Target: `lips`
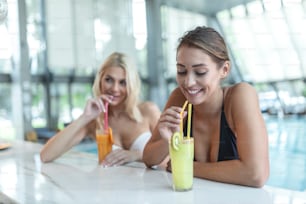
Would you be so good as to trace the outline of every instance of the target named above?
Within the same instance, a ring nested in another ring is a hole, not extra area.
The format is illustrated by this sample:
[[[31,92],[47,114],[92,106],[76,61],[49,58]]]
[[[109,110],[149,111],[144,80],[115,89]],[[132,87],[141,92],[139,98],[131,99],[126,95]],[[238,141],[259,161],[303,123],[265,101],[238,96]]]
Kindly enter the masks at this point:
[[[110,95],[111,101],[114,102],[118,100],[119,98],[120,100],[120,95],[118,95],[116,96],[110,93],[107,94]]]
[[[120,99],[120,96],[113,96],[113,97],[112,101],[116,101],[116,100]]]
[[[195,95],[199,93],[202,89],[194,89],[190,90],[191,89],[187,90],[188,94],[193,95]]]

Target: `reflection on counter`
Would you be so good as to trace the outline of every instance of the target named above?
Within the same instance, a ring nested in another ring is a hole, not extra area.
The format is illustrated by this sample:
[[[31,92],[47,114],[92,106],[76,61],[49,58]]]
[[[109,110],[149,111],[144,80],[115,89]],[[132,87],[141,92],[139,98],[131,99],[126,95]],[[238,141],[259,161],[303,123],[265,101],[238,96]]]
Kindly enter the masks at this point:
[[[302,192],[285,190],[269,186],[262,188],[253,188],[210,181],[203,179],[194,178],[193,190],[186,192],[174,192],[171,185],[172,181],[171,173],[162,168],[150,169],[146,168],[144,164],[139,162],[134,162],[123,166],[104,168],[98,165],[97,155],[88,153],[71,150],[55,161],[51,163],[44,164],[40,162],[39,153],[41,146],[40,144],[27,142],[16,142],[10,148],[0,152],[0,192],[9,198],[19,203],[101,203],[203,203],[235,203],[262,204],[283,203],[279,199],[284,197],[289,199],[287,203],[295,200],[294,204],[306,203],[306,194]]]

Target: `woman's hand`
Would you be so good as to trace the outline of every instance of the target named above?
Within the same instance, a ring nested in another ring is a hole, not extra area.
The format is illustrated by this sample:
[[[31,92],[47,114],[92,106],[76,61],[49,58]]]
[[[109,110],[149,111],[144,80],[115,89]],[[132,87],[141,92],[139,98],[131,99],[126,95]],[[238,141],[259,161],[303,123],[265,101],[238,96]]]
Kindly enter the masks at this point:
[[[177,107],[173,106],[167,109],[161,114],[157,127],[162,138],[169,140],[174,132],[179,131],[180,131],[180,124],[183,119],[187,114],[186,110],[185,112],[184,110],[183,118],[181,118],[180,111],[181,113],[182,109],[181,107]]]
[[[90,121],[97,118],[102,112],[105,112],[105,102],[110,103],[111,103],[113,97],[111,95],[107,95],[103,94],[102,95],[96,98],[89,99],[86,104],[83,114],[88,120],[89,121]]]
[[[129,150],[118,149],[114,150],[108,154],[102,163],[102,166],[106,166],[108,167],[113,166],[117,166],[122,165],[126,163],[136,161],[141,160],[141,155],[142,155],[140,151],[133,150]]]

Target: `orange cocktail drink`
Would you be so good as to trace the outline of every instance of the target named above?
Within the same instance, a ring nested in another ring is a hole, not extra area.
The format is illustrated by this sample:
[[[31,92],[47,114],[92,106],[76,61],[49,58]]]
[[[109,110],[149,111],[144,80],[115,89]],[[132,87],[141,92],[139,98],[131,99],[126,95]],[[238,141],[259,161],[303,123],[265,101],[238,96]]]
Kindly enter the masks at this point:
[[[112,134],[112,129],[110,128],[109,127],[106,131],[102,129],[97,129],[96,132],[96,139],[98,151],[98,158],[99,164],[101,164],[105,158],[107,154],[109,154],[112,150],[113,141]]]

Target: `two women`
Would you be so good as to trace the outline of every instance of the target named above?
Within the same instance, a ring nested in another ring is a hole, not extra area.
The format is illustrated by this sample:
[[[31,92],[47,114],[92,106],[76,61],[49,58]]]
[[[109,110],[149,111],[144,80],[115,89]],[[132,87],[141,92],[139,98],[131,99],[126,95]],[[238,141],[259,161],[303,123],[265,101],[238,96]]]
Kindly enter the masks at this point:
[[[269,177],[269,160],[267,131],[261,113],[257,94],[254,88],[246,83],[240,83],[230,86],[223,87],[220,83],[229,75],[231,67],[227,48],[223,38],[214,29],[202,26],[188,32],[180,39],[177,51],[177,81],[178,87],[171,93],[162,115],[154,104],[147,102],[138,104],[139,80],[135,70],[131,70],[123,55],[115,53],[108,58],[98,74],[93,88],[96,98],[89,100],[83,114],[69,126],[54,137],[46,144],[41,153],[42,161],[51,161],[81,141],[86,135],[93,134],[95,129],[95,122],[104,109],[104,102],[109,102],[109,123],[113,130],[115,144],[123,148],[112,152],[104,160],[105,165],[119,165],[129,161],[142,160],[149,167],[160,164],[167,159],[169,154],[168,143],[173,133],[180,130],[181,117],[180,113],[183,105],[186,100],[193,104],[191,135],[194,139],[194,176],[201,178],[222,182],[257,187],[263,186]],[[132,148],[138,140],[142,147],[153,129],[153,134],[146,145],[142,156],[142,148]],[[167,169],[171,171],[170,164]],[[186,112],[183,119],[186,120]]]

